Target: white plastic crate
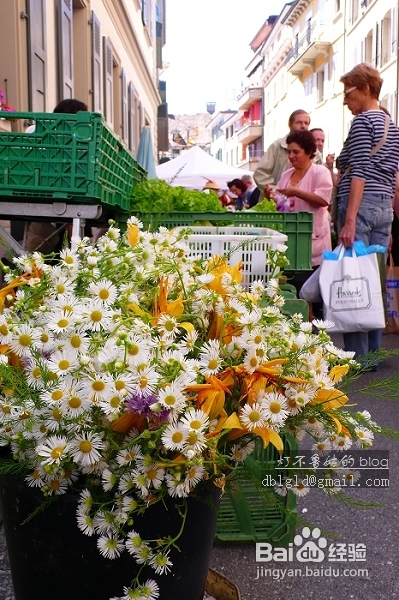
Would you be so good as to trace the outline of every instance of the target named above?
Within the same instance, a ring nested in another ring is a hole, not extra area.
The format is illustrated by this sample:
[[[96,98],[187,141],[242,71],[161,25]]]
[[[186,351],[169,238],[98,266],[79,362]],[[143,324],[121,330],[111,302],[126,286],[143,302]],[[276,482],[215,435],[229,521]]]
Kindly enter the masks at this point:
[[[278,244],[284,244],[288,240],[286,235],[269,228],[229,227],[213,227],[189,226],[194,233],[188,236],[188,244],[192,251],[191,254],[207,258],[216,255],[222,256],[231,252],[228,261],[232,267],[242,261],[243,277],[243,285],[248,288],[253,281],[257,280],[268,281],[270,274],[270,267],[266,262],[268,248],[276,248]],[[245,246],[234,249],[245,240]],[[181,227],[176,229],[185,229]]]

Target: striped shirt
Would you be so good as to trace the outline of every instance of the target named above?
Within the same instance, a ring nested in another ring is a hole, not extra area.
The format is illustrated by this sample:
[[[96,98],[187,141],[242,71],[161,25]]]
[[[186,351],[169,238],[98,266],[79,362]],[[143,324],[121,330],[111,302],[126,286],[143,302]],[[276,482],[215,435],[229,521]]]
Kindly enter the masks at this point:
[[[349,195],[351,179],[356,178],[365,181],[364,193],[381,194],[393,197],[395,193],[395,182],[399,158],[399,130],[391,120],[386,141],[381,148],[374,155],[370,156],[371,151],[384,136],[386,117],[385,112],[378,110],[370,110],[355,116],[343,148],[338,158],[341,175],[338,191],[338,196]],[[349,166],[350,170],[345,172]]]

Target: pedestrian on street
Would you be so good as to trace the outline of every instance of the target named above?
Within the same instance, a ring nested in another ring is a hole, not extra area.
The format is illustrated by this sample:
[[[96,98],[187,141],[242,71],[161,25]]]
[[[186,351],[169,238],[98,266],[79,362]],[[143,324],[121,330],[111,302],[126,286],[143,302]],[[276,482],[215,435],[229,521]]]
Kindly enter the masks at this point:
[[[378,70],[367,63],[360,63],[339,79],[344,84],[344,103],[354,116],[348,135],[338,159],[340,172],[337,197],[338,203],[338,226],[339,242],[348,248],[352,247],[355,240],[361,240],[366,246],[377,244],[388,247],[390,238],[393,213],[392,208],[399,157],[399,130],[388,115],[379,106],[379,95],[383,81]],[[382,330],[373,330],[368,332],[349,332],[344,334],[345,350],[355,352],[356,358],[381,347]]]

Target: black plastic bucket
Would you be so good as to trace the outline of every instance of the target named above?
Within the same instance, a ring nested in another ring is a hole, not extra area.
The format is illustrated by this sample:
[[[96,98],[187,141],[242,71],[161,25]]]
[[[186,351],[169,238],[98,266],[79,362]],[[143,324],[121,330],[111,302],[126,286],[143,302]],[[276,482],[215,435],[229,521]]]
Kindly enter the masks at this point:
[[[22,522],[44,501],[40,491],[27,486],[25,482],[13,476],[1,476],[0,481],[0,498],[14,589],[16,600],[31,600],[36,597],[45,600],[106,600],[123,594],[123,586],[128,587],[138,571],[137,563],[126,551],[118,558],[111,560],[101,556],[96,546],[97,536],[88,537],[79,531],[76,521],[77,495],[69,494],[60,497],[22,526]],[[153,569],[145,568],[140,575],[140,581],[144,583],[149,578],[156,580],[160,589],[160,600],[203,600],[217,518],[220,490],[213,485],[204,483],[197,486],[199,498],[191,496],[187,499],[189,508],[183,534],[177,543],[180,550],[172,548],[170,556],[173,563],[172,572],[158,577]],[[148,508],[143,516],[135,518],[134,527],[143,539],[157,539],[166,535],[175,536],[182,526],[177,506],[183,502],[179,499],[166,498],[166,507],[162,502]]]

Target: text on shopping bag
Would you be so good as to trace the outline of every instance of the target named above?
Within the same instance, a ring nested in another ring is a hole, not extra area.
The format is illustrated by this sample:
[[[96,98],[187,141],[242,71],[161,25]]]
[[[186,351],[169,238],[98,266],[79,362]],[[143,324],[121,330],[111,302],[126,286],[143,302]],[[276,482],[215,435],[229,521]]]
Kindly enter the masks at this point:
[[[372,303],[369,281],[366,277],[357,277],[353,278],[349,275],[345,275],[342,279],[333,281],[330,286],[329,306],[332,311],[339,311],[351,309],[366,309],[370,307]]]

